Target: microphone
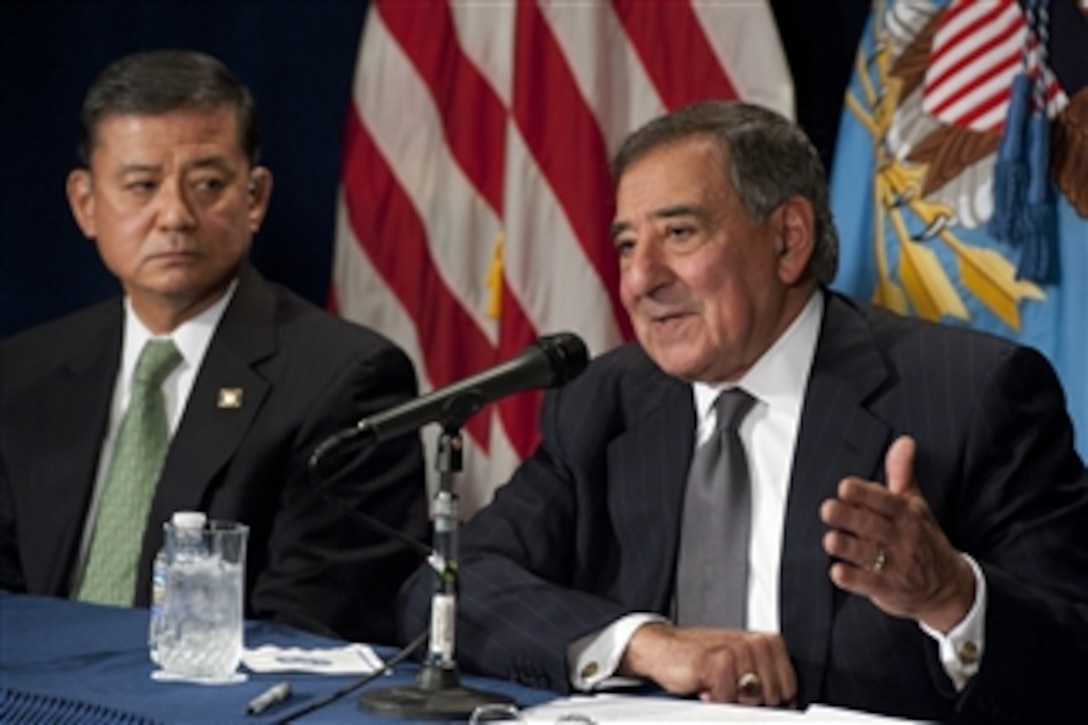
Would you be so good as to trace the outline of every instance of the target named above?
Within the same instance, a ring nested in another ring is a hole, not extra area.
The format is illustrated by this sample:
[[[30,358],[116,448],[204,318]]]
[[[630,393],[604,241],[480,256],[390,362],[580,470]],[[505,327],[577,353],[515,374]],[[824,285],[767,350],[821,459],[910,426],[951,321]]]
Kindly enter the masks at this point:
[[[585,342],[570,332],[539,338],[514,359],[422,397],[360,421],[354,431],[371,437],[374,444],[416,429],[429,422],[442,421],[444,429],[438,441],[437,464],[441,475],[433,506],[433,550],[427,558],[434,572],[429,652],[414,685],[389,687],[363,694],[358,707],[384,718],[395,717],[418,719],[467,719],[479,707],[498,704],[513,705],[513,700],[507,696],[462,686],[454,654],[458,567],[457,558],[458,500],[452,489],[452,475],[460,470],[460,424],[486,403],[522,390],[563,385],[581,373],[589,362]]]
[[[358,435],[369,436],[373,444],[413,431],[430,422],[459,425],[486,404],[517,392],[531,389],[563,386],[582,372],[588,363],[588,352],[584,342],[576,334],[565,332],[539,338],[516,357],[470,377],[395,407],[360,420],[356,427]]]

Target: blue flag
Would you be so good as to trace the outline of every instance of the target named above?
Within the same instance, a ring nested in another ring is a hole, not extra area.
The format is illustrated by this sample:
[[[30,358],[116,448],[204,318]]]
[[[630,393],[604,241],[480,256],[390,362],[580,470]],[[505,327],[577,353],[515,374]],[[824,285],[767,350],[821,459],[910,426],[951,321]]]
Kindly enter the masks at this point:
[[[833,287],[905,314],[992,332],[1038,349],[1050,359],[1063,382],[1081,456],[1088,458],[1088,170],[1088,87],[1074,88],[1061,71],[1059,53],[1046,53],[1058,40],[1057,23],[1046,0],[975,2],[971,0],[876,2],[857,54],[854,74],[846,95],[831,179],[832,206],[841,237],[841,262]],[[1088,22],[1074,9],[1065,24]]]

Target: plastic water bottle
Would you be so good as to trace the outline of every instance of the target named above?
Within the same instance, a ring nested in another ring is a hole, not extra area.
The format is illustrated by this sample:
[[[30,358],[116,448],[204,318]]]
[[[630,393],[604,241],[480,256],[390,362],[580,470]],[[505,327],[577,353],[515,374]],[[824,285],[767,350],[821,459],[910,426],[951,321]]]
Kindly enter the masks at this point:
[[[202,512],[180,511],[173,514],[170,525],[164,527],[164,544],[157,553],[153,564],[149,626],[149,657],[155,663],[160,665],[159,645],[164,628],[164,607],[170,564],[165,541],[170,536],[169,527],[173,526],[176,542],[183,542],[188,538],[192,538],[195,544],[199,544],[200,534],[206,523],[206,514]]]

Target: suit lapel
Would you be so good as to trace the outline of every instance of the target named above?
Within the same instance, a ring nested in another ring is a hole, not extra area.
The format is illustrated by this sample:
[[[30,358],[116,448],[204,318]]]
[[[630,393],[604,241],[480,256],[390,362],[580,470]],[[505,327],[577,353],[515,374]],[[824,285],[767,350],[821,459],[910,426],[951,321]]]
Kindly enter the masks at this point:
[[[214,334],[189,397],[183,416],[172,442],[148,520],[152,522],[145,534],[141,570],[149,570],[150,560],[161,543],[161,522],[167,521],[174,511],[203,509],[206,493],[213,480],[231,459],[270,391],[271,383],[256,370],[256,365],[276,352],[275,301],[271,288],[248,267],[241,275],[237,289]],[[138,602],[146,583],[138,579]]]
[[[663,374],[640,350],[630,373],[631,383],[624,386],[624,404],[628,430],[608,447],[610,487],[623,488],[622,493],[609,495],[612,520],[617,527],[617,535],[625,552],[622,558],[625,569],[620,578],[621,599],[637,607],[668,613],[686,476],[694,444],[693,422],[695,414],[690,386]]]
[[[809,702],[819,695],[829,650],[836,599],[846,595],[836,589],[829,578],[830,558],[823,550],[822,539],[828,528],[819,520],[818,509],[823,501],[836,495],[838,483],[847,475],[876,476],[882,469],[883,456],[892,432],[885,422],[875,417],[866,406],[867,400],[890,379],[886,363],[875,346],[871,332],[860,312],[839,296],[828,293],[824,319],[803,407],[793,465],[786,516],[780,577],[781,629],[798,671],[801,702]]]
[[[46,535],[24,536],[20,541],[29,576],[41,571],[42,580],[26,582],[32,590],[62,595],[67,592],[94,484],[120,357],[122,330],[122,309],[118,299],[90,312],[78,338],[64,341],[76,352],[52,374],[45,377],[23,397],[21,405],[34,407],[12,418],[28,422],[19,434],[33,463],[25,521],[50,521],[54,528]]]

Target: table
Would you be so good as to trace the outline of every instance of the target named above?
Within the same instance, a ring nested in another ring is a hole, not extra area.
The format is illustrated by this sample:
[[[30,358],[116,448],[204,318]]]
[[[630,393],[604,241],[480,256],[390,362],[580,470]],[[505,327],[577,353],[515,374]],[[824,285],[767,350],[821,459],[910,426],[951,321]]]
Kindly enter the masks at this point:
[[[0,592],[0,722],[38,722],[51,725],[102,723],[141,725],[156,723],[245,723],[249,725],[279,721],[284,716],[355,681],[358,676],[330,676],[311,674],[251,673],[245,683],[221,686],[155,682],[149,677],[154,667],[147,655],[148,612],[144,609],[106,607],[56,598]],[[397,666],[392,675],[384,676],[321,710],[302,716],[299,723],[364,723],[387,722],[357,708],[358,694],[376,689],[413,684],[419,665],[407,662]],[[343,643],[273,622],[247,621],[244,642],[249,649],[264,644],[308,648],[337,646]],[[510,682],[462,674],[463,685],[506,695],[525,708],[554,699],[554,693],[523,687]],[[292,698],[255,717],[244,714],[247,702],[282,679],[292,683]],[[393,648],[377,647],[378,654],[387,659],[394,653]]]
[[[44,725],[151,725],[159,723],[246,724],[281,722],[299,710],[355,682],[359,676],[333,676],[297,673],[251,673],[245,683],[223,686],[155,682],[150,676],[154,667],[147,655],[148,610],[98,606],[64,599],[0,592],[0,723],[40,723]],[[649,687],[635,697],[618,695],[559,697],[550,692],[528,688],[510,682],[462,673],[462,685],[511,697],[521,709],[527,725],[555,725],[573,712],[599,723],[670,722],[772,722],[794,721],[840,724],[844,722],[901,723],[905,721],[824,707],[812,707],[805,713],[730,705],[710,705],[679,698],[653,696],[663,694]],[[357,708],[360,693],[414,684],[420,665],[405,662],[386,675],[324,708],[292,720],[301,724],[411,722],[405,719],[383,719]],[[272,622],[250,621],[246,623],[245,644],[249,649],[268,643],[283,647],[322,648],[341,646],[345,643]],[[246,704],[275,683],[288,680],[294,690],[291,699],[255,716],[245,715]],[[396,651],[389,647],[374,648],[387,661]]]

